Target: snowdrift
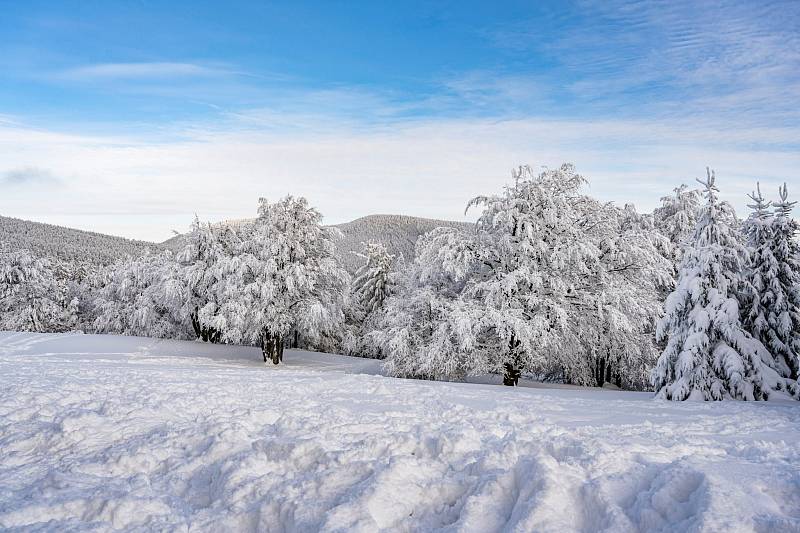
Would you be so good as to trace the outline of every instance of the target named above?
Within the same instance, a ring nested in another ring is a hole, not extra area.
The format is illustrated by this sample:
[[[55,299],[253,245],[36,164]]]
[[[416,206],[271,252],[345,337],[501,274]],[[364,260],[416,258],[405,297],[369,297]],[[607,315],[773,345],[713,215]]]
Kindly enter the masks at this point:
[[[0,333],[0,529],[94,530],[137,529],[228,531],[677,531],[800,531],[800,410],[796,403],[678,403],[653,400],[650,394],[600,390],[507,388],[491,385],[410,381],[380,376],[380,362],[289,350],[285,366],[264,366],[257,349],[115,336]]]

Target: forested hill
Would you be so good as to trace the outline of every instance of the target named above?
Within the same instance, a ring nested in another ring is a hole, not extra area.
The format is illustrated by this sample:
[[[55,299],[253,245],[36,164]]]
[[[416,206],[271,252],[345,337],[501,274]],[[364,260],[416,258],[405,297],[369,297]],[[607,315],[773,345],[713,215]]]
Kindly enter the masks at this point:
[[[336,241],[337,257],[347,272],[354,273],[363,260],[354,253],[362,251],[362,243],[369,241],[378,241],[385,245],[389,253],[396,256],[396,260],[413,260],[415,243],[420,236],[438,227],[469,227],[468,223],[432,219],[400,215],[377,214],[362,217],[352,221],[332,226],[342,231],[342,237]],[[180,249],[183,242],[182,235],[176,235],[161,244],[175,251]],[[249,223],[251,220],[232,220],[224,223],[236,226]]]
[[[93,263],[107,265],[124,256],[139,256],[148,248],[155,251],[164,248],[159,244],[113,236],[54,225],[0,216],[0,252],[26,250],[38,257],[56,258],[61,260]]]
[[[141,255],[148,248],[154,251],[167,248],[177,251],[181,249],[183,241],[182,236],[178,235],[160,244],[129,239],[54,225],[0,216],[0,251],[27,250],[36,256],[56,258],[63,260],[108,264],[121,257]],[[343,266],[353,274],[362,261],[354,252],[362,251],[362,243],[372,240],[383,243],[389,252],[399,259],[412,260],[414,256],[414,247],[418,237],[437,227],[467,227],[469,223],[439,220],[399,215],[383,215],[379,214],[362,217],[352,221],[332,226],[343,232],[341,238],[337,240],[337,256]],[[250,221],[245,220],[228,222],[236,226]]]

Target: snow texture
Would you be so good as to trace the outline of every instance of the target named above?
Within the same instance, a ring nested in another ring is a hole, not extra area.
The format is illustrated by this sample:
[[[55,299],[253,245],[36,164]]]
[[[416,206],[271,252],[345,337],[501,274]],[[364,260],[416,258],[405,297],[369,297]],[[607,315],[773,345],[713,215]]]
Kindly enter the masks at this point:
[[[352,531],[800,531],[800,413],[795,402],[672,402],[652,400],[652,394],[576,388],[547,389],[402,380],[380,376],[380,361],[287,350],[284,366],[263,365],[259,349],[117,336],[0,332],[0,530]]]

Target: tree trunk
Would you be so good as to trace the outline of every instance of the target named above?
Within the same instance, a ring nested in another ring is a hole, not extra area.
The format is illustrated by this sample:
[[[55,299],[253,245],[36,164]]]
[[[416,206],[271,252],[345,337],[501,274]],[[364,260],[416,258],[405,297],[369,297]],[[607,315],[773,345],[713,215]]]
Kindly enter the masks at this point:
[[[269,359],[276,365],[282,361],[283,353],[283,340],[281,336],[269,332],[265,332],[262,337],[262,353],[265,364]]]
[[[521,370],[519,367],[519,355],[518,350],[521,343],[516,338],[512,333],[509,343],[509,352],[511,355],[512,361],[505,363],[504,366],[505,372],[503,380],[503,384],[506,386],[517,386],[521,374]]]
[[[191,321],[193,329],[195,333],[196,337],[201,337],[202,335],[201,329],[198,317],[198,311],[196,307],[195,311],[191,315]]]
[[[603,358],[599,358],[597,362],[597,369],[595,373],[596,385],[598,387],[602,387],[605,380],[606,370],[606,360]]]
[[[519,378],[521,374],[521,370],[510,363],[504,364],[505,372],[503,379],[503,384],[506,386],[517,386]]]

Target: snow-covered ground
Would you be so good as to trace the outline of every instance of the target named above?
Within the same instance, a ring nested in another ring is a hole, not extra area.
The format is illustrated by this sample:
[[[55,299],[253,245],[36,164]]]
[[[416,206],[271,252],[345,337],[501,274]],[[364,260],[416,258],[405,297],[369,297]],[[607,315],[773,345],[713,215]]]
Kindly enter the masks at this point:
[[[82,530],[131,529],[226,531],[500,531],[800,531],[800,407],[795,403],[671,403],[652,400],[650,394],[586,389],[508,388],[484,384],[458,384],[391,379],[380,375],[380,362],[288,350],[285,366],[264,366],[256,349],[114,336],[0,333],[0,529]]]

